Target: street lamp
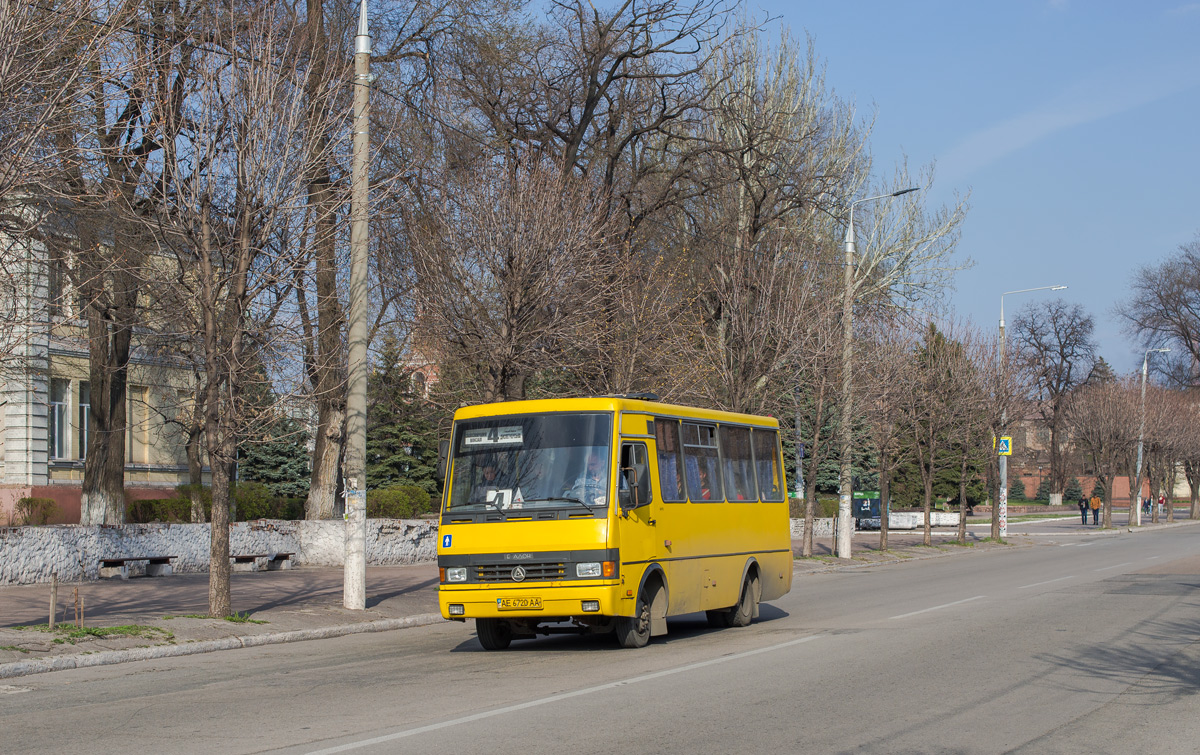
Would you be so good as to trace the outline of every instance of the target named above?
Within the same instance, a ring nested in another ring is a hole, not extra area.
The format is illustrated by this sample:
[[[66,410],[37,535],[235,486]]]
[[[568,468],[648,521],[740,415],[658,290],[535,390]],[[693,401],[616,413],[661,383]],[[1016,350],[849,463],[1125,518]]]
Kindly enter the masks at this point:
[[[1143,447],[1145,423],[1145,401],[1149,353],[1165,353],[1172,350],[1168,348],[1156,348],[1146,350],[1144,358],[1141,379],[1140,423],[1138,441],[1135,480],[1135,486],[1131,488],[1130,500],[1129,523],[1136,526],[1141,526],[1141,472],[1143,457]]]
[[[848,224],[845,236],[844,293],[842,320],[843,324],[842,385],[841,397],[842,401],[841,419],[839,431],[840,461],[839,505],[837,523],[836,555],[840,558],[850,558],[852,537],[851,512],[852,485],[851,476],[851,444],[852,386],[851,375],[853,327],[853,269],[855,250],[854,207],[861,203],[896,197],[919,190],[919,187],[910,187],[891,193],[862,198],[852,201],[849,206]]]
[[[1002,540],[1007,536],[1007,500],[1008,496],[1007,473],[1007,455],[999,455],[998,523],[999,527],[997,537]],[[1002,293],[1000,299],[1000,314],[999,325],[1000,347],[999,355],[1001,384],[1003,384],[1005,372],[1005,349],[1006,345],[1004,311],[1004,296],[1022,293],[1045,290],[1057,291],[1067,289],[1066,285],[1052,285],[1021,289]],[[1003,433],[1007,422],[1007,414],[1005,406],[1002,410],[1001,425],[1001,433]]]

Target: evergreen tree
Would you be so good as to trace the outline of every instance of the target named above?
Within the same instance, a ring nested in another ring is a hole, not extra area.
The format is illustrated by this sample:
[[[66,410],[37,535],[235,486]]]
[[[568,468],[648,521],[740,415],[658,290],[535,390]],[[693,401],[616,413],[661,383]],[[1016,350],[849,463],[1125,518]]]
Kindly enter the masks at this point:
[[[1071,477],[1068,481],[1064,493],[1064,503],[1073,503],[1078,501],[1083,495],[1082,485],[1077,477]]]
[[[242,482],[257,482],[266,485],[272,495],[278,497],[303,497],[307,495],[310,482],[310,465],[309,435],[300,422],[283,414],[265,368],[260,364],[251,374],[240,397],[246,434],[238,444],[238,480]]]
[[[377,365],[369,377],[368,389],[367,444],[366,472],[368,488],[375,489],[405,484],[419,487],[434,496],[439,495],[440,481],[437,476],[438,442],[438,410],[416,392],[411,369],[402,366],[403,352],[398,337],[388,332],[384,337]]]
[[[1026,493],[1023,481],[1020,477],[1014,477],[1011,481],[1009,487],[1009,500],[1025,500]]]
[[[1117,378],[1115,373],[1104,358],[1098,358],[1086,380],[1086,384],[1106,384],[1115,382]]]
[[[1051,481],[1049,477],[1044,477],[1040,482],[1036,493],[1035,500],[1042,501],[1049,501],[1051,490]]]

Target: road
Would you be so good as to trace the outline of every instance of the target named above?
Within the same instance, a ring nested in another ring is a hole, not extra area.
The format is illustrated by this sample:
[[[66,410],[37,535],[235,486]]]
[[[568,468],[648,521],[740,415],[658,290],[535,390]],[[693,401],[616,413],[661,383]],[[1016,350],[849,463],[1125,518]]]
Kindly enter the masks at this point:
[[[508,652],[482,652],[469,624],[448,623],[431,627],[18,678],[0,686],[0,746],[4,752],[105,753],[149,752],[558,753],[572,752],[1059,753],[1195,752],[1200,730],[1200,526],[1134,534],[1080,535],[1063,542],[806,575],[784,599],[763,607],[761,619],[746,629],[710,630],[699,615],[672,622],[670,635],[641,650],[618,650],[609,637],[561,636],[517,643]]]

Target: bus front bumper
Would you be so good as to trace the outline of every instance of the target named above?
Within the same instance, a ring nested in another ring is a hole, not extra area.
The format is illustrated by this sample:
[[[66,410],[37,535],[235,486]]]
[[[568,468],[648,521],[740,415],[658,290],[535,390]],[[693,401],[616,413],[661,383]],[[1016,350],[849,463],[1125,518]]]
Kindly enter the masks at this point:
[[[621,602],[632,604],[632,599],[623,599],[623,586],[618,583],[609,582],[566,586],[530,585],[523,587],[483,588],[472,586],[459,587],[442,585],[439,590],[439,607],[443,618],[457,620],[476,618],[539,619],[546,622],[559,621],[574,617],[599,617],[621,615]]]

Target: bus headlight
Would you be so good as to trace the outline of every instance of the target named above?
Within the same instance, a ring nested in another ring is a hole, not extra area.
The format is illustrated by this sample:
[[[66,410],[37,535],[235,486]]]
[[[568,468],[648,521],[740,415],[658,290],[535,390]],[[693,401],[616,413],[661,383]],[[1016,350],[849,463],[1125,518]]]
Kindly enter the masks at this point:
[[[595,600],[583,600],[581,606],[583,612],[598,612],[600,609],[599,601]]]
[[[467,567],[450,567],[445,569],[447,582],[467,582]]]
[[[465,609],[463,604],[449,604],[448,609],[449,615],[454,616],[461,616],[465,615]]]
[[[598,562],[581,562],[576,565],[576,576],[579,578],[601,577],[601,564]]]

